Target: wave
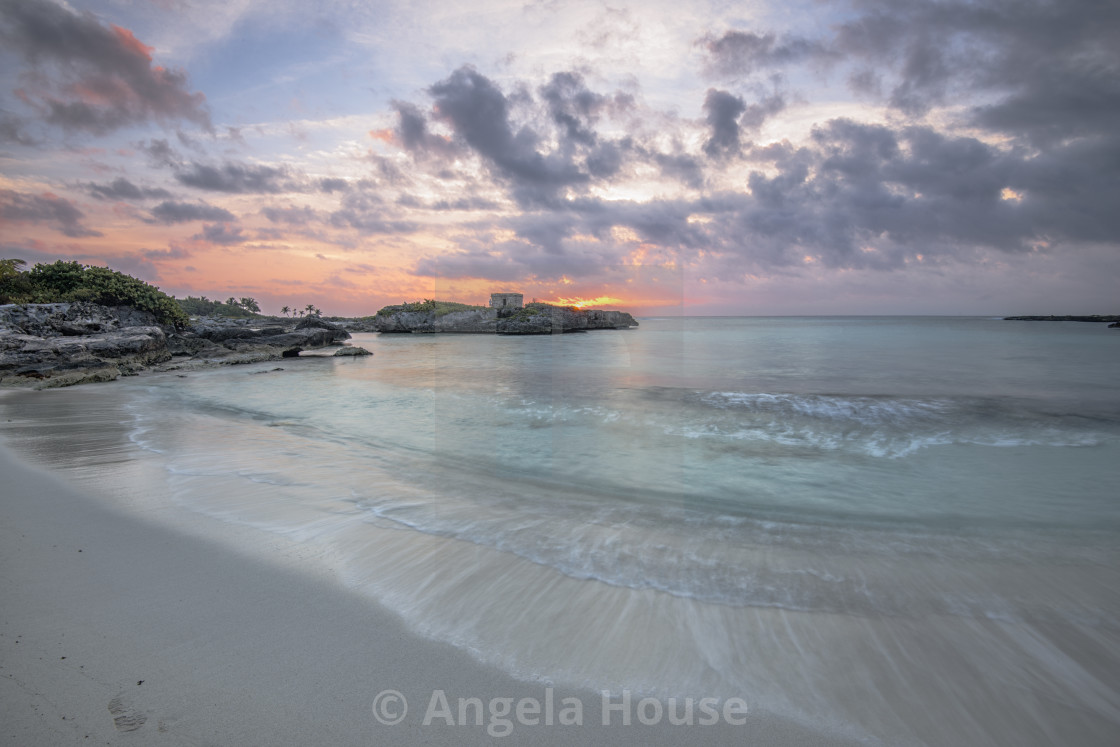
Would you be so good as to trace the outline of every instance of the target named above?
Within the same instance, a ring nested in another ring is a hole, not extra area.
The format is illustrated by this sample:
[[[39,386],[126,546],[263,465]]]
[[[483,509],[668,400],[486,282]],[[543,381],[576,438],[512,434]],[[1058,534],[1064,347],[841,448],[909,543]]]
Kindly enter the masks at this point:
[[[1120,429],[1114,420],[1069,413],[1052,413],[1031,408],[1028,403],[972,398],[916,398],[912,397],[651,389],[638,391],[633,401],[613,402],[609,405],[544,402],[523,398],[514,402],[494,397],[491,404],[525,421],[532,428],[561,425],[624,426],[645,431],[653,429],[669,437],[728,442],[757,442],[792,450],[847,451],[871,457],[897,459],[934,447],[958,444],[1000,448],[1035,446],[1058,447],[1093,447],[1116,438]]]

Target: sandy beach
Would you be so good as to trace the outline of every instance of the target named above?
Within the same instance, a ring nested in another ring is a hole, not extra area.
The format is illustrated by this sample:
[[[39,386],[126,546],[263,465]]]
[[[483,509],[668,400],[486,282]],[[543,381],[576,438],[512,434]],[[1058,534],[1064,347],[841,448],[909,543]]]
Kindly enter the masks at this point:
[[[521,682],[479,664],[461,650],[412,635],[394,615],[340,587],[324,558],[301,557],[304,548],[250,529],[222,523],[169,506],[140,517],[125,514],[0,447],[0,609],[0,702],[4,745],[114,744],[149,745],[484,744],[506,730],[503,720],[484,713],[483,726],[458,724],[457,699],[471,696],[488,705],[496,697],[545,701],[550,697],[544,684]],[[612,713],[612,727],[603,727],[600,693],[554,690],[554,726],[532,725],[531,702],[521,724],[513,710],[510,744],[673,744],[677,743],[836,744],[794,724],[748,714],[743,725],[681,726],[640,724],[635,710],[629,727],[621,725],[621,710]],[[383,690],[396,690],[409,701],[408,715],[397,725],[379,724],[370,705]],[[582,725],[559,724],[563,699],[576,697],[582,705]],[[422,723],[436,690],[443,690],[452,712],[453,727],[437,706],[428,725]]]

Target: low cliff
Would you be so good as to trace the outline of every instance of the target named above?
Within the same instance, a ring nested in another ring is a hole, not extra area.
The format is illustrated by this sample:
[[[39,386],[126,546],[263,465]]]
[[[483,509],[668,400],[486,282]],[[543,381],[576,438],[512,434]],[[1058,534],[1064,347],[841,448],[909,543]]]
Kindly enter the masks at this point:
[[[384,308],[372,321],[376,330],[383,333],[470,333],[516,335],[534,335],[575,332],[599,329],[624,329],[638,326],[638,322],[626,311],[584,310],[538,303],[532,303],[521,309],[501,309],[477,308],[441,313],[441,310],[411,310],[404,306]]]
[[[296,356],[303,350],[337,344],[351,336],[338,326],[316,318],[293,320],[234,320],[205,318],[193,320],[190,326],[180,329],[159,325],[151,314],[128,307],[108,307],[90,303],[56,303],[52,304],[0,305],[0,386],[60,387],[89,382],[109,381],[157,366],[162,370],[186,369],[223,364],[256,362]]]
[[[1066,321],[1095,323],[1108,322],[1116,323],[1120,321],[1120,315],[1036,315],[1034,316],[1017,316],[1005,317],[1004,320],[1015,321]]]
[[[166,333],[151,314],[126,307],[111,308],[90,303],[56,303],[0,306],[0,384],[54,387],[94,381],[108,381],[171,359]]]

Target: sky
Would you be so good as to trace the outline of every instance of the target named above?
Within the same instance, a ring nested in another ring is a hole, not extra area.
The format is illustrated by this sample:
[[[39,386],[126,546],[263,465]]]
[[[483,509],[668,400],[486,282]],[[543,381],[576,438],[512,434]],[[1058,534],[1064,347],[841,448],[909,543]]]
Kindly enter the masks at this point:
[[[287,0],[0,0],[0,257],[39,262],[74,260],[127,272],[177,296],[254,297],[268,313],[313,303],[327,314],[366,315],[387,304],[429,298],[484,304],[492,291],[519,291],[528,299],[582,301],[644,314],[732,315],[1118,313],[1120,280],[1120,4],[1111,0],[595,1]]]

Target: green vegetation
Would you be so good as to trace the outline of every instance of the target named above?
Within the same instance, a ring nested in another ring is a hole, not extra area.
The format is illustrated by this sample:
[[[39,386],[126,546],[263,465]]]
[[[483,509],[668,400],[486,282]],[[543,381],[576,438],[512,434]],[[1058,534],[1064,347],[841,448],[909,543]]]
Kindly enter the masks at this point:
[[[439,301],[432,299],[426,299],[422,301],[387,306],[377,311],[377,316],[387,316],[398,313],[406,312],[431,313],[438,318],[454,312],[483,310],[489,307],[446,301]]]
[[[510,318],[517,321],[524,321],[545,313],[550,313],[550,309],[566,308],[572,311],[579,311],[578,307],[572,306],[566,307],[556,306],[540,302],[532,302],[527,304],[522,308],[517,310]]]
[[[256,316],[259,311],[259,306],[255,300],[250,298],[243,298],[239,301],[231,297],[225,302],[208,299],[204,296],[198,297],[189,296],[184,299],[175,299],[182,309],[191,316],[216,316],[234,318],[246,318]]]
[[[303,316],[322,318],[322,310],[316,307],[312,304],[308,304],[300,309],[294,309],[286,305],[281,308],[281,313],[287,317],[295,317],[302,318]]]
[[[189,322],[188,316],[172,297],[162,292],[156,287],[130,276],[107,268],[59,260],[51,264],[39,264],[24,273],[20,268],[27,263],[17,259],[0,260],[0,303],[34,303],[89,302],[110,306],[128,306],[152,313],[161,324],[184,326]]]
[[[0,304],[27,302],[34,290],[26,273],[20,269],[27,264],[23,259],[0,259]]]

